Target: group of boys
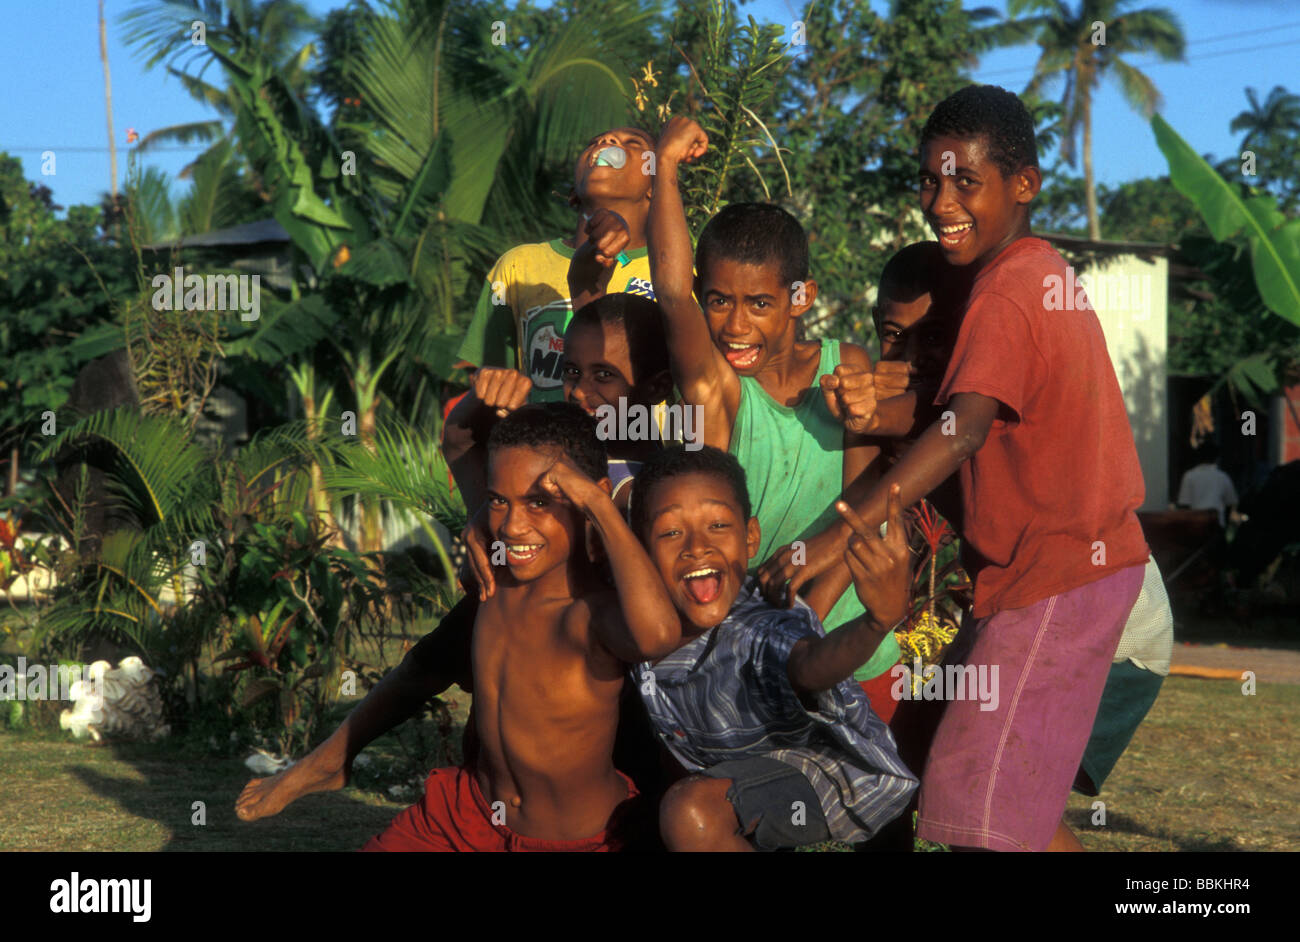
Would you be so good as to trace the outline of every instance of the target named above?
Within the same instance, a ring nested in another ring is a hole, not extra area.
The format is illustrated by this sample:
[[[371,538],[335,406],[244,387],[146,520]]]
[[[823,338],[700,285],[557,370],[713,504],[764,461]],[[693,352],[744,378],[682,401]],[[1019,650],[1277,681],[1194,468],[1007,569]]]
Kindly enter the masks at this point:
[[[1042,285],[1066,263],[1029,229],[1029,206],[1041,186],[1031,118],[1017,97],[993,86],[970,86],[938,105],[922,131],[920,206],[938,241],[905,247],[885,266],[874,316],[884,355],[876,364],[854,343],[802,339],[799,320],[817,301],[804,229],[789,212],[769,204],[731,204],[708,222],[692,251],[677,173],[708,150],[699,124],[676,116],[656,139],[636,128],[617,128],[591,140],[575,166],[573,239],[511,249],[491,271],[460,355],[478,370],[444,425],[444,453],[469,510],[467,594],[313,753],[278,776],[249,783],[236,807],[246,821],[274,814],[301,795],[343,786],[357,752],[454,682],[473,695],[462,766],[432,771],[421,799],[366,845],[367,850],[777,850],[834,839],[878,848],[890,832],[922,838],[968,849],[1033,850],[1078,848],[1062,817],[1071,786],[1098,788],[1158,690],[1168,610],[1135,513],[1144,495],[1136,449],[1098,318],[1091,310],[1047,311]],[[911,610],[912,573],[905,508],[929,496],[960,533],[975,602],[944,664],[995,666],[1002,693],[992,702],[950,699],[939,714],[912,713],[891,695],[899,629]],[[654,410],[673,396],[702,416],[695,448],[665,445],[666,434],[602,437],[596,418],[621,405]]]

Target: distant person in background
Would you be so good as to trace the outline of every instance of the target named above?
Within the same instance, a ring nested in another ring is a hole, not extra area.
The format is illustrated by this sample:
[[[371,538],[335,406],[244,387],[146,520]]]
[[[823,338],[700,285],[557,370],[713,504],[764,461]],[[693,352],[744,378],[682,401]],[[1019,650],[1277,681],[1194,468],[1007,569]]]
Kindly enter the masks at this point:
[[[1217,466],[1219,451],[1214,443],[1206,443],[1197,450],[1196,455],[1199,463],[1182,476],[1177,502],[1178,506],[1197,510],[1212,509],[1217,511],[1220,528],[1226,527],[1225,509],[1230,515],[1235,512],[1238,498],[1231,478]]]

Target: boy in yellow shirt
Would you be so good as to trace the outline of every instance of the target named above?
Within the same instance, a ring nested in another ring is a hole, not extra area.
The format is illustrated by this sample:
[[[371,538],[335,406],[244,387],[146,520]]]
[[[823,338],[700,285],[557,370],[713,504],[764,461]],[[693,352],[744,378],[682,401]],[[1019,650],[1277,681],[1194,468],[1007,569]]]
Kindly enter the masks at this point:
[[[644,234],[653,177],[648,171],[656,142],[645,130],[624,126],[601,133],[590,141],[576,160],[572,204],[581,212],[572,238],[516,246],[504,254],[489,272],[471,323],[458,353],[462,361],[476,367],[502,367],[520,370],[533,380],[532,402],[563,400],[563,336],[573,310],[567,276],[575,256],[590,255],[610,267],[605,292],[632,294],[654,300]]]

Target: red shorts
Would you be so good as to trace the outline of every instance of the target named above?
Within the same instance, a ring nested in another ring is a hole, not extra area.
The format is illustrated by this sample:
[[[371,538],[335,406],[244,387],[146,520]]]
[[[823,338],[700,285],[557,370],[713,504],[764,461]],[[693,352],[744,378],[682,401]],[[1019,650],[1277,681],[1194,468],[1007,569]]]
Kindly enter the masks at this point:
[[[890,671],[886,671],[876,677],[866,681],[859,681],[860,685],[866,696],[873,711],[886,725],[890,724],[899,702],[892,694],[892,688],[897,685]]]
[[[637,812],[639,792],[632,780],[620,772],[628,787],[628,798],[616,807],[604,831],[590,838],[562,841],[542,840],[516,834],[507,827],[492,823],[492,810],[479,789],[473,769],[464,767],[434,769],[427,779],[423,799],[397,815],[385,831],[369,840],[361,850],[368,852],[607,852],[623,850],[626,841],[624,824]]]

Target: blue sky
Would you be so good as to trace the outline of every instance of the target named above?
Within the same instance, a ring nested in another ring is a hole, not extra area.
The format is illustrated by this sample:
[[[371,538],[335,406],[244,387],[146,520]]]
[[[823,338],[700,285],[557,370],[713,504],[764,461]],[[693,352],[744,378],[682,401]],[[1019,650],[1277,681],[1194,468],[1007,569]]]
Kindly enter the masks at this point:
[[[4,90],[6,119],[0,131],[0,149],[22,159],[26,176],[50,185],[59,204],[95,203],[109,187],[109,162],[95,0],[43,0],[37,3],[4,0],[6,33],[11,39],[6,56],[0,58],[0,85]],[[1162,114],[1199,151],[1223,157],[1236,151],[1237,137],[1228,132],[1229,121],[1246,106],[1245,86],[1255,86],[1262,96],[1279,83],[1300,94],[1300,5],[1290,0],[1147,0],[1139,5],[1170,6],[1179,18],[1188,41],[1187,63],[1143,66],[1166,97]],[[160,68],[147,72],[140,57],[124,45],[120,15],[134,6],[137,0],[106,0],[119,178],[126,174],[126,135],[129,127],[142,134],[159,127],[213,117]],[[1145,121],[1128,107],[1116,86],[1108,79],[1097,99],[1094,130],[1095,164],[1099,180],[1111,183],[1164,173],[1165,165]],[[989,53],[975,73],[975,78],[1020,91],[1032,73],[1037,48],[1028,45]],[[803,5],[795,0],[756,0],[742,8],[760,20],[788,23]],[[148,161],[175,176],[198,149],[152,153]],[[41,176],[41,154],[48,149],[56,153],[56,174]],[[332,0],[307,0],[307,6],[318,15],[345,4]],[[1002,10],[1004,0],[984,0]]]

